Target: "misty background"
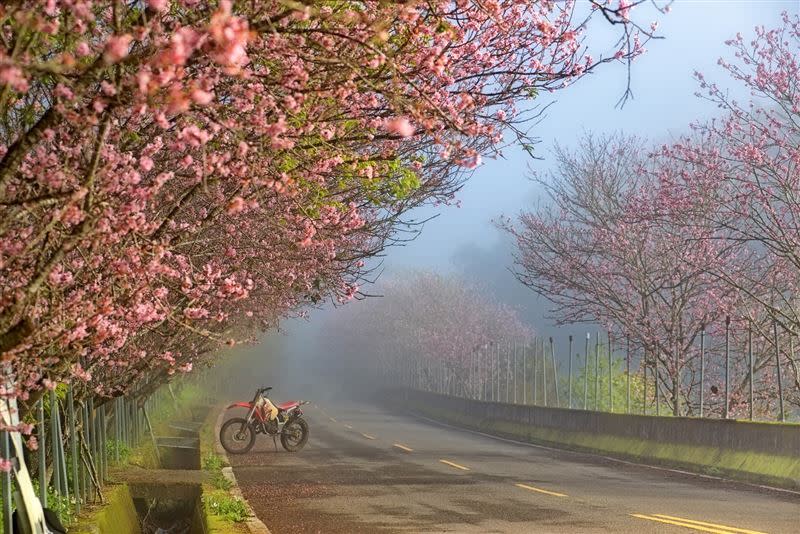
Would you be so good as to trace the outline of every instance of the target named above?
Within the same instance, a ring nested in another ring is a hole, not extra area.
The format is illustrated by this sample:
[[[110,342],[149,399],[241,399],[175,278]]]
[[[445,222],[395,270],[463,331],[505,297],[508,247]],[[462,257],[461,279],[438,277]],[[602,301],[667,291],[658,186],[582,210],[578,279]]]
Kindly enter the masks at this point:
[[[555,326],[548,312],[548,303],[518,282],[511,273],[513,242],[492,224],[501,216],[513,218],[544,199],[531,177],[535,174],[545,179],[552,168],[552,148],[557,144],[571,149],[585,133],[604,134],[618,132],[643,137],[654,143],[667,142],[687,132],[690,124],[717,116],[716,106],[696,96],[698,86],[692,74],[697,71],[729,90],[736,99],[748,97],[730,81],[716,61],[731,54],[724,42],[740,32],[747,40],[756,25],[777,26],[783,11],[800,12],[800,0],[675,0],[668,15],[660,15],[651,9],[664,39],[649,41],[646,53],[632,64],[632,96],[622,108],[617,105],[626,88],[627,73],[625,64],[608,64],[554,96],[541,95],[533,105],[550,106],[531,133],[541,141],[535,147],[536,159],[531,158],[522,148],[510,147],[504,150],[503,159],[485,160],[457,196],[460,205],[432,207],[413,214],[417,220],[430,219],[417,239],[387,251],[376,285],[364,288],[366,293],[381,295],[381,281],[413,268],[460,275],[488,289],[497,300],[513,306],[538,335],[551,336],[563,344],[570,333],[581,337],[588,329],[587,325]],[[234,373],[244,391],[263,385],[276,385],[276,399],[307,395],[313,384],[327,384],[332,394],[337,393],[336,360],[343,355],[333,354],[327,341],[326,320],[336,309],[329,307],[310,311],[309,318],[286,321],[278,333],[269,334],[261,345],[237,348],[230,355],[259,365],[248,374]],[[358,300],[346,306],[360,306]]]

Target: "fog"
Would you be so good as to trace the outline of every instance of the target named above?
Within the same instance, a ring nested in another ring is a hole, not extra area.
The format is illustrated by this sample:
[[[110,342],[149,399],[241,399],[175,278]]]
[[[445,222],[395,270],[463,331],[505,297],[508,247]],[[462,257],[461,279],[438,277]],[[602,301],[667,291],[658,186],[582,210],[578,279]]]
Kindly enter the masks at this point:
[[[723,42],[741,32],[747,39],[756,25],[774,26],[779,23],[781,10],[796,13],[800,8],[798,0],[676,0],[669,15],[660,16],[659,32],[666,38],[649,42],[646,54],[634,62],[631,73],[633,97],[621,107],[617,105],[626,88],[626,69],[624,65],[607,66],[575,83],[551,100],[544,95],[535,102],[540,106],[551,105],[532,132],[541,142],[534,148],[538,158],[534,160],[520,148],[507,148],[500,159],[484,161],[458,195],[459,206],[431,207],[412,214],[418,220],[429,219],[418,239],[387,251],[376,286],[365,288],[368,293],[381,295],[381,282],[412,268],[447,273],[457,273],[491,290],[496,298],[516,308],[524,320],[540,335],[564,337],[585,332],[587,326],[555,327],[546,303],[516,281],[510,272],[512,244],[492,223],[502,216],[513,217],[542,200],[541,193],[530,179],[534,173],[544,178],[552,168],[552,148],[557,144],[570,148],[586,132],[601,134],[616,132],[639,135],[655,142],[665,142],[687,132],[689,123],[714,117],[718,113],[712,104],[694,95],[698,88],[692,73],[700,71],[710,80],[728,81],[716,61],[729,53]],[[326,338],[327,320],[339,310],[328,308],[310,311],[310,318],[285,322],[278,333],[269,334],[266,343],[237,352],[245,355],[259,367],[243,366],[245,376],[236,384],[248,390],[257,385],[277,385],[277,398],[310,396],[304,391],[314,388],[314,397],[346,391],[344,373],[337,372],[342,355],[333,352]],[[363,305],[356,301],[346,306]]]

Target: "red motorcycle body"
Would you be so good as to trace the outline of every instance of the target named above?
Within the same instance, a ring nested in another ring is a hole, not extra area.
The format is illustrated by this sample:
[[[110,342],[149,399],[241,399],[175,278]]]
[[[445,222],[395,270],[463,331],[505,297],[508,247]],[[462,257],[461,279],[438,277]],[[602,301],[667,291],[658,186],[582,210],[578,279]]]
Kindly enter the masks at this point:
[[[278,410],[277,417],[271,419],[270,414],[272,403],[262,394],[273,388],[259,388],[256,393],[252,402],[235,402],[227,406],[226,410],[238,408],[245,408],[248,414],[244,417],[232,417],[223,424],[220,430],[220,440],[226,451],[237,454],[249,451],[253,445],[256,434],[270,434],[274,439],[280,436],[282,444],[287,451],[294,452],[301,449],[308,440],[308,425],[303,418],[302,406],[308,401],[289,401],[272,406]]]

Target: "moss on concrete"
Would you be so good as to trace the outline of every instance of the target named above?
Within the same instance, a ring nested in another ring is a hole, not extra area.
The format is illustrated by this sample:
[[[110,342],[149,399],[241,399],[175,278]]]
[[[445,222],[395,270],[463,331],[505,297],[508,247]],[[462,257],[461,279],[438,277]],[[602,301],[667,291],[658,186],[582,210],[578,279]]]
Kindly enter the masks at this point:
[[[108,503],[99,507],[89,509],[88,513],[83,514],[75,526],[70,527],[70,534],[141,534],[140,524],[138,518],[129,489],[127,485],[118,485],[106,489],[105,494]]]
[[[208,532],[214,534],[248,534],[250,531],[245,523],[238,523],[232,522],[223,517],[213,515],[206,513],[207,524]]]
[[[448,411],[411,399],[404,402],[411,410],[435,419],[498,436],[577,451],[595,453],[643,463],[657,465],[734,479],[792,489],[800,489],[800,456],[787,456],[748,451],[739,451],[683,444],[669,443],[603,434],[569,431],[539,427],[504,420],[476,419],[463,414]]]

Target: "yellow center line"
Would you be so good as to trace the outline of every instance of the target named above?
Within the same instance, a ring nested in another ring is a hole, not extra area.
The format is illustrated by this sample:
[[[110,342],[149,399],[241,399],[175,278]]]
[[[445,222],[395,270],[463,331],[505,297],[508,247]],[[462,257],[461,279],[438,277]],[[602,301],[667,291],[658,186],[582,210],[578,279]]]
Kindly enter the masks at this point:
[[[567,497],[566,494],[550,491],[520,483],[515,484],[515,486],[531,491],[549,495],[559,497]]]
[[[439,459],[440,463],[442,463],[461,470],[467,471],[471,470],[469,468],[450,461],[443,459]]]
[[[763,532],[745,529],[701,521],[676,517],[663,514],[651,514],[655,517],[688,523],[706,527],[722,529],[729,532],[733,532],[743,534],[767,534]]]
[[[401,449],[407,452],[413,452],[413,449],[402,444],[398,443],[394,443],[393,446],[397,448]]]
[[[678,521],[641,514],[630,514],[632,517],[678,526],[697,531],[706,532],[714,534],[732,534],[732,532],[728,530],[722,530],[714,528],[705,527],[686,522]]]
[[[361,433],[361,435],[367,439],[373,440],[377,439],[375,437],[365,433]]]

